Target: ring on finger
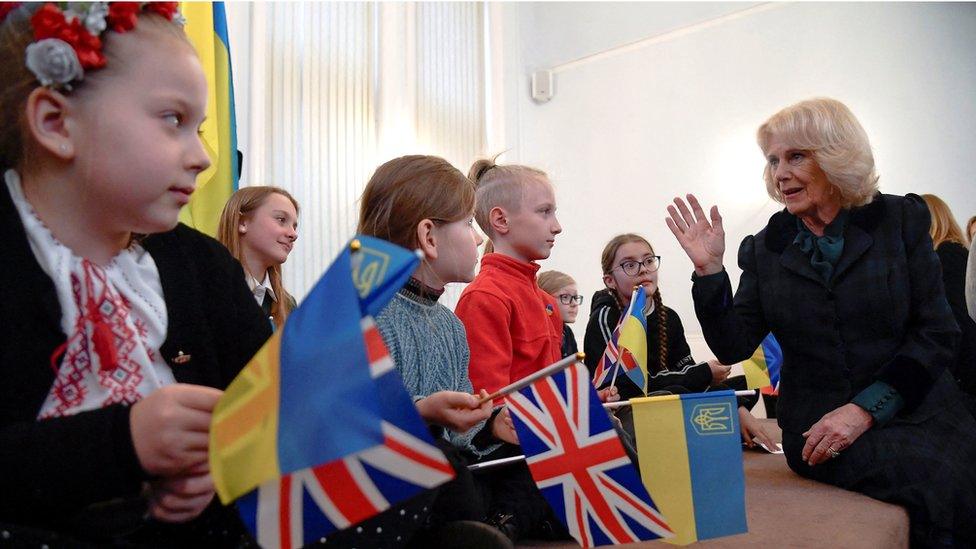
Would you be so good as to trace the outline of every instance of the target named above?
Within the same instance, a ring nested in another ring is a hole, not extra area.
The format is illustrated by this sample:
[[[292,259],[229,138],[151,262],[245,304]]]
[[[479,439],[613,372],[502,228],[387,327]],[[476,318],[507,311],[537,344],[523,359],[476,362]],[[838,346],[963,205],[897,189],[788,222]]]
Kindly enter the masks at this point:
[[[827,451],[829,454],[831,458],[836,458],[840,456],[840,452],[836,450],[831,446],[832,447],[828,447]]]

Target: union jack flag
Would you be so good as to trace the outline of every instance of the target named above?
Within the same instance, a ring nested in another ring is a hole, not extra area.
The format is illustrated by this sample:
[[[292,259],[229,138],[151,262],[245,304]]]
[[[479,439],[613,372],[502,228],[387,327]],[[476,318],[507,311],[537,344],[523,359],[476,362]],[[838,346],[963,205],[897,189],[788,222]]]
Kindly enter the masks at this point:
[[[628,543],[673,536],[673,532],[645,489],[623,447],[581,365],[575,364],[567,369],[506,397],[530,471],[543,495],[577,541],[584,547]]]
[[[392,505],[452,479],[455,472],[442,452],[434,445],[426,428],[405,390],[381,337],[371,317],[363,317],[362,326],[371,372],[377,387],[377,395],[363,395],[381,402],[383,443],[348,457],[311,468],[301,470],[267,483],[236,501],[243,520],[262,547],[299,547],[367,519],[387,509]]]
[[[618,322],[617,326],[614,330],[608,343],[604,353],[594,372],[593,385],[598,388],[601,387],[609,381],[608,377],[616,366],[620,358],[620,354],[617,345],[617,341],[619,337],[620,323]]]
[[[609,339],[604,353],[594,372],[593,387],[600,388],[608,382],[615,368],[620,368],[634,382],[637,387],[643,389],[647,358],[646,337],[647,327],[643,312],[646,301],[646,296],[643,286],[634,291],[627,311],[620,318]]]

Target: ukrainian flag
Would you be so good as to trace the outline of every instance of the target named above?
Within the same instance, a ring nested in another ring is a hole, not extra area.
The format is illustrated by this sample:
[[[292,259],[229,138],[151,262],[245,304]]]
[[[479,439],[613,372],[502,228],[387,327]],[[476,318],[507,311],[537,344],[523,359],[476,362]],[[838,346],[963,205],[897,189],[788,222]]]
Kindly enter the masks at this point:
[[[747,532],[745,508],[743,463],[735,395],[731,390],[644,398],[631,400],[633,408],[637,450],[642,481],[676,535],[667,542],[682,545],[700,540]]]
[[[214,410],[210,433],[210,468],[217,493],[226,504],[265,482],[289,473],[329,462],[383,443],[381,406],[377,399],[362,327],[363,318],[376,315],[412,274],[420,260],[414,253],[378,239],[360,236],[343,250],[281,330],[276,331],[227,389]]]
[[[623,367],[626,374],[646,395],[647,369],[647,325],[644,311],[646,304],[646,295],[643,286],[638,286],[634,291],[626,314],[621,322],[619,336],[617,343],[619,354],[619,367]]]
[[[771,391],[762,391],[774,393],[778,388],[782,359],[782,350],[774,335],[770,332],[756,350],[750,359],[742,362],[748,389],[762,388],[771,388]]]
[[[202,141],[213,164],[197,177],[197,188],[188,204],[180,213],[180,221],[209,235],[215,236],[221,212],[226,202],[237,188],[239,179],[237,153],[236,123],[232,75],[225,7],[223,2],[181,2],[180,10],[186,19],[185,32],[198,53],[207,79],[208,95],[206,119],[202,127]]]

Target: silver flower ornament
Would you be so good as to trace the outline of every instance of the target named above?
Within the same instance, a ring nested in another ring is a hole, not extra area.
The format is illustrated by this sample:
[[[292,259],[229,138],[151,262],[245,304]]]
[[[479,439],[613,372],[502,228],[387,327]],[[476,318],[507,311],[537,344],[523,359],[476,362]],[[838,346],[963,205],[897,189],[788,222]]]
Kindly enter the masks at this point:
[[[106,18],[109,10],[107,2],[93,2],[89,8],[87,14],[84,19],[84,25],[88,32],[94,36],[99,36],[102,32],[106,30],[107,26]]]
[[[42,86],[65,86],[76,80],[82,80],[84,73],[76,53],[70,45],[62,40],[55,38],[47,38],[28,45],[26,52],[26,67],[35,75]]]

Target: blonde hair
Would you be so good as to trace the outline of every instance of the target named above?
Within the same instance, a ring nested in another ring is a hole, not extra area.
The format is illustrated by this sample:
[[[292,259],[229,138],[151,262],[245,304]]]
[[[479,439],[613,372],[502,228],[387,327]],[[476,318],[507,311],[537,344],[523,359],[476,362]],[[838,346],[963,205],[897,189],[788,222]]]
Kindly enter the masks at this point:
[[[547,293],[555,297],[558,290],[572,284],[576,283],[574,279],[567,274],[553,270],[540,273],[537,278],[538,286]]]
[[[239,228],[241,221],[247,219],[250,214],[262,205],[267,197],[273,194],[279,194],[287,198],[293,204],[297,215],[299,211],[299,206],[296,200],[284,189],[272,186],[253,186],[240,189],[233,194],[225,205],[220,218],[217,233],[217,238],[241,264],[245,262],[243,247],[241,245]],[[277,298],[272,305],[271,314],[275,324],[279,328],[284,325],[294,299],[283,287],[280,263],[272,266],[268,269],[268,275],[272,290]]]
[[[0,59],[5,60],[0,65],[0,155],[0,172],[10,168],[23,169],[22,165],[31,163],[37,150],[27,137],[26,105],[28,97],[34,89],[40,86],[36,76],[28,70],[24,61],[27,46],[35,41],[30,19],[34,12],[44,6],[44,2],[26,2],[10,11],[0,25]],[[86,70],[84,80],[72,82],[72,90],[62,89],[58,91],[64,95],[80,97],[96,92],[99,85],[126,64],[137,62],[137,60],[119,58],[114,31],[107,30],[99,35],[107,65],[99,70]],[[152,12],[139,11],[137,26],[127,33],[138,33],[150,30],[157,35],[168,35],[179,38],[192,48],[181,25]]]
[[[468,177],[474,184],[476,189],[475,200],[475,219],[486,236],[485,253],[491,253],[493,246],[491,240],[494,236],[490,222],[489,213],[493,208],[498,207],[517,213],[521,207],[525,186],[533,181],[548,180],[547,174],[542,170],[522,165],[500,165],[495,162],[499,154],[489,159],[479,159],[470,168]]]
[[[934,247],[937,248],[944,242],[953,242],[965,246],[967,241],[947,204],[942,199],[935,195],[931,194],[923,194],[921,196],[928,207],[931,217],[931,223],[929,233],[932,239]]]
[[[793,148],[809,151],[830,182],[840,194],[842,207],[847,208],[866,205],[871,202],[878,189],[878,178],[872,152],[866,132],[851,111],[841,102],[828,98],[814,98],[786,107],[772,116],[760,126],[757,132],[757,141],[764,154],[774,136],[784,139]],[[771,165],[767,162],[763,172],[769,196],[778,202],[785,203],[774,177]]]
[[[614,267],[614,260],[618,251],[624,244],[633,243],[642,243],[647,245],[652,254],[654,254],[654,248],[644,237],[633,233],[625,233],[613,237],[606,245],[601,255],[601,268],[604,275],[610,275]],[[664,371],[668,369],[668,348],[667,325],[667,314],[660,294],[660,284],[658,284],[652,297],[659,322],[658,329],[659,340],[658,357],[658,371]],[[626,312],[618,291],[608,287],[607,289],[614,298],[622,316]],[[652,349],[648,349],[649,354]]]
[[[377,168],[367,184],[361,197],[360,213],[357,233],[378,237],[412,250],[418,247],[417,225],[426,218],[436,223],[452,223],[471,215],[475,202],[474,186],[459,170],[442,158],[434,156],[412,155],[397,158],[386,162]]]

